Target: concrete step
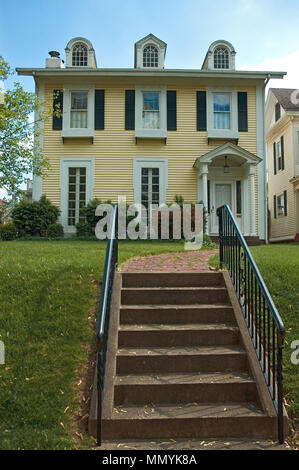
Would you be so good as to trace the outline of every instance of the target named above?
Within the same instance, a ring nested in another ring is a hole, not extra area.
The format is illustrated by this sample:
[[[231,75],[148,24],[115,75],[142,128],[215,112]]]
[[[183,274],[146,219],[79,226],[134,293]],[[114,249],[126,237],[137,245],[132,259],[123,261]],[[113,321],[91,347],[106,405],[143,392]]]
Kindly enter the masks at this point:
[[[165,372],[195,372],[235,370],[236,371],[247,371],[248,367],[248,362],[246,353],[242,347],[238,345],[225,345],[227,346],[194,347],[176,347],[124,348],[119,349],[116,360],[116,374],[136,373]]]
[[[121,291],[121,305],[163,305],[176,304],[183,305],[206,304],[208,303],[229,305],[229,296],[225,287],[192,287],[176,288],[170,287],[156,288],[150,287],[152,288],[123,288]]]
[[[114,389],[114,405],[133,404],[144,404],[151,403],[158,404],[200,402],[257,402],[257,394],[256,385],[253,379],[246,373],[227,372],[209,373],[194,373],[190,373],[154,374],[119,375],[115,378]]]
[[[208,304],[206,305],[164,305],[160,306],[142,305],[121,306],[120,311],[120,324],[136,324],[140,323],[144,324],[151,323],[167,324],[166,323],[180,324],[189,323],[187,324],[204,322],[205,323],[224,323],[235,324],[236,322],[232,306],[222,305],[217,306]]]
[[[185,324],[183,325],[173,324],[125,325],[121,325],[119,330],[118,341],[119,348],[124,347],[144,347],[148,346],[152,347],[163,346],[205,346],[233,344],[237,344],[240,340],[239,335],[239,330],[237,327],[224,324],[209,324]]]
[[[175,439],[218,438],[268,438],[275,438],[276,427],[273,418],[266,417],[256,405],[250,402],[236,403],[197,403],[193,402],[179,405],[175,404],[154,405],[148,404],[143,407],[133,406],[116,406],[114,410],[112,419],[103,421],[103,439],[160,439],[171,438]]]
[[[122,288],[131,287],[208,287],[224,286],[224,279],[222,273],[207,271],[205,272],[167,272],[163,273],[159,272],[142,272],[122,273]]]

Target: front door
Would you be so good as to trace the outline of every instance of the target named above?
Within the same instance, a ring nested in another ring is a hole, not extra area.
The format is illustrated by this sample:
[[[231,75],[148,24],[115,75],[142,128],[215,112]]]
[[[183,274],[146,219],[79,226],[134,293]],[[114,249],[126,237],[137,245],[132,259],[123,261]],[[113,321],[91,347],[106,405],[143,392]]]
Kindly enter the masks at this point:
[[[225,204],[227,204],[233,211],[232,204],[232,183],[216,183],[216,182],[212,185],[211,212],[211,227],[210,232],[218,235],[218,223],[217,208]]]

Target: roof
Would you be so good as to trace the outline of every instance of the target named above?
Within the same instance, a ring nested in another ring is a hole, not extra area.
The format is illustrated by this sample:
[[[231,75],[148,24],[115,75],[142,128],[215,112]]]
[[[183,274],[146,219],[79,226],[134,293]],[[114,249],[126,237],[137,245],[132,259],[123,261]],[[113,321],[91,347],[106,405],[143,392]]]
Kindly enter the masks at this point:
[[[83,68],[68,67],[70,68],[16,68],[17,73],[20,75],[43,76],[54,76],[65,77],[71,75],[92,77],[97,76],[102,77],[143,77],[174,77],[203,78],[207,77],[214,78],[232,78],[261,79],[265,80],[271,78],[276,78],[281,79],[287,72],[258,71],[230,70],[220,71],[216,70],[188,69],[167,69],[159,70],[129,69],[125,69]]]
[[[284,109],[286,111],[299,111],[299,90],[294,89],[278,88],[271,88],[270,90],[274,95],[277,99],[280,104]],[[293,99],[292,98],[292,94],[294,94]]]

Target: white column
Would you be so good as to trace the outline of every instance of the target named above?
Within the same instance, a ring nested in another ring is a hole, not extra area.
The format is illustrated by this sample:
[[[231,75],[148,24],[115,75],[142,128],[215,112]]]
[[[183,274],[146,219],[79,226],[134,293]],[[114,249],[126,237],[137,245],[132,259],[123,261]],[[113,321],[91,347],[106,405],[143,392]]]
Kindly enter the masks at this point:
[[[254,164],[250,164],[249,172],[249,176],[250,196],[250,235],[252,236],[256,236],[256,219],[255,198],[255,166]]]
[[[208,207],[208,187],[207,183],[208,169],[208,165],[206,164],[204,165],[203,166],[201,171],[202,177],[202,194],[203,204],[207,211]],[[209,234],[209,222],[207,222],[206,233]]]

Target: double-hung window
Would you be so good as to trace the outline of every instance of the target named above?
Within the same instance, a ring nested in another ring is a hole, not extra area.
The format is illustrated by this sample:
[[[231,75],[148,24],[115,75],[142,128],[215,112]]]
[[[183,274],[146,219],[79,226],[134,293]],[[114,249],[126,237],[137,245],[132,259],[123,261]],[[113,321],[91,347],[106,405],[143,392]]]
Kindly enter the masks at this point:
[[[70,128],[88,128],[88,91],[76,91],[71,93],[71,105]]]
[[[65,138],[69,137],[73,138],[94,137],[95,123],[95,91],[93,86],[85,86],[65,85],[63,96],[63,120],[62,137]]]
[[[135,93],[135,137],[144,138],[167,138],[167,92],[165,86],[152,87],[146,86],[136,86]]]
[[[160,92],[143,92],[143,104],[142,119],[143,129],[160,129]]]
[[[224,129],[226,130],[231,128],[231,95],[228,93],[213,93],[213,111],[214,129]]]
[[[207,137],[214,139],[239,139],[239,129],[238,90],[233,87],[207,87],[206,91],[207,129]]]

